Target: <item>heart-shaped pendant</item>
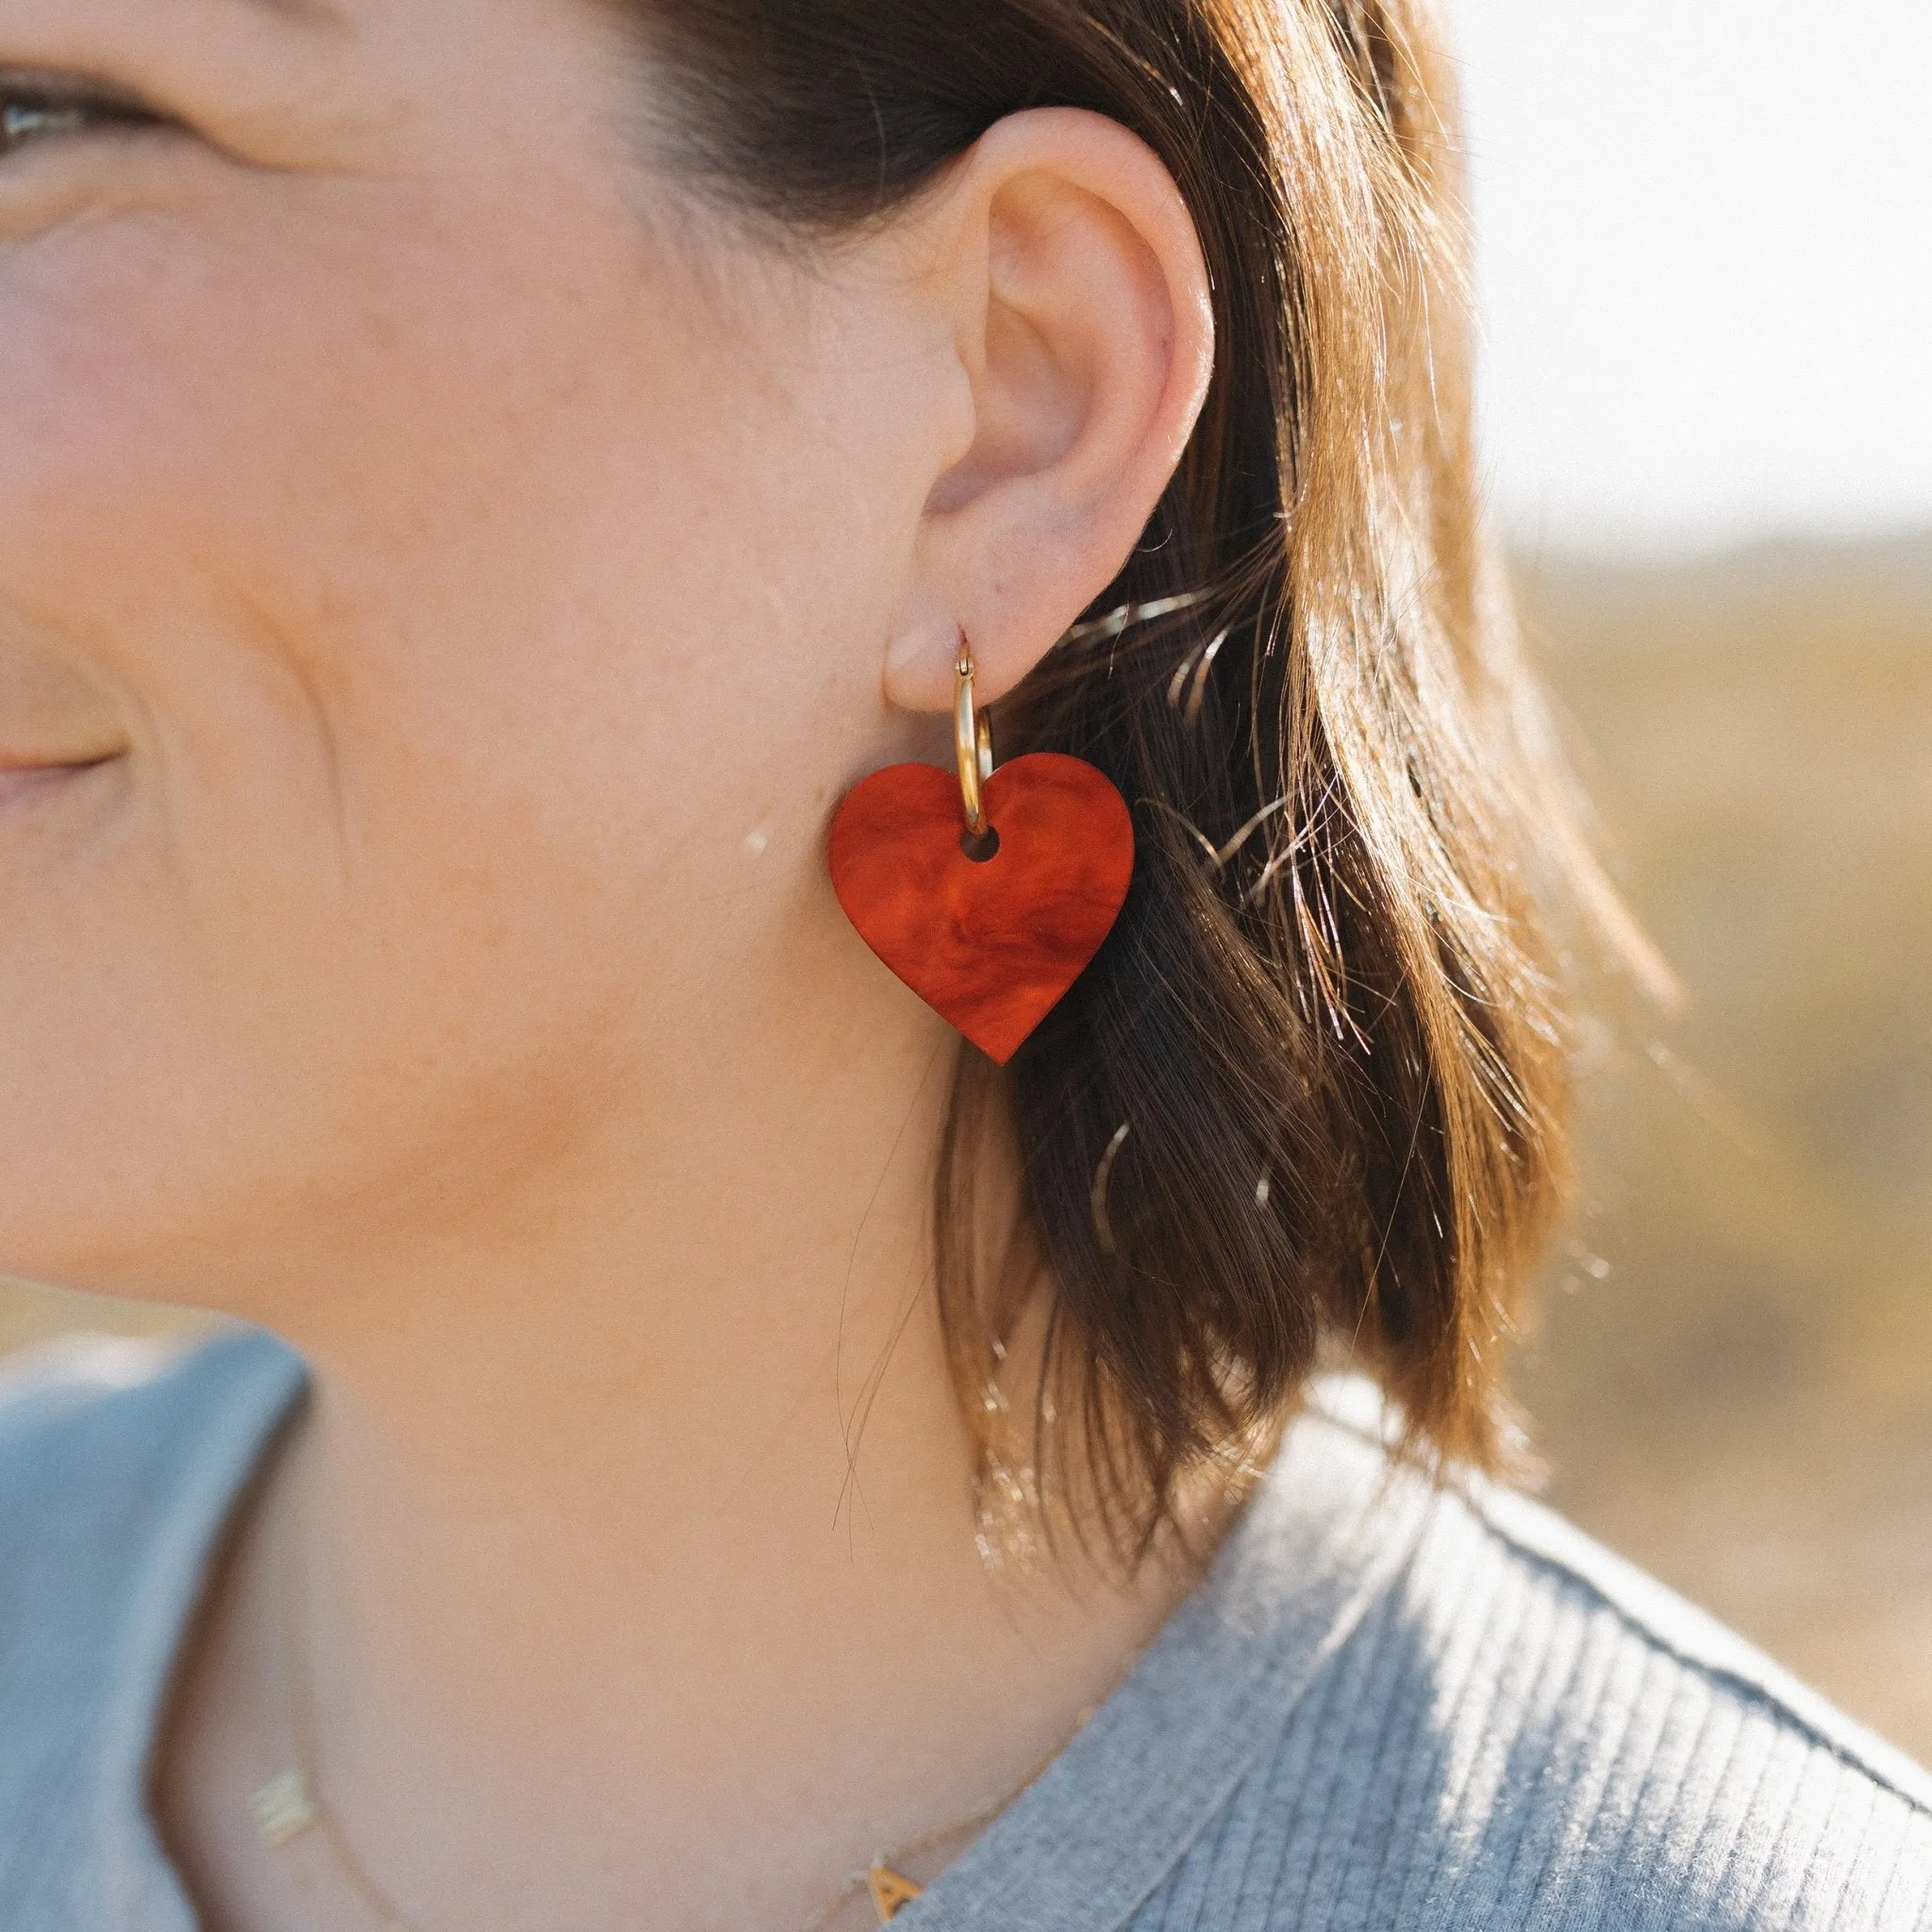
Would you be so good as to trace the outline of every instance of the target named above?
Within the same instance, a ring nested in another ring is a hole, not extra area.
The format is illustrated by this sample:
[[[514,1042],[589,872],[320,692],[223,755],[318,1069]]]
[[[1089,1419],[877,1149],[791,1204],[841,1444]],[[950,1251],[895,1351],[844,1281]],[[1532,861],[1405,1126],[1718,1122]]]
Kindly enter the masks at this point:
[[[960,787],[949,771],[918,762],[890,766],[862,780],[843,800],[831,825],[829,867],[836,894],[860,937],[895,974],[997,1063],[1005,1064],[1091,961],[1118,917],[1131,879],[1135,850],[1131,813],[1111,783],[1091,763],[1058,753],[1028,753],[996,768],[983,783],[983,806],[991,855],[975,858],[966,850]]]

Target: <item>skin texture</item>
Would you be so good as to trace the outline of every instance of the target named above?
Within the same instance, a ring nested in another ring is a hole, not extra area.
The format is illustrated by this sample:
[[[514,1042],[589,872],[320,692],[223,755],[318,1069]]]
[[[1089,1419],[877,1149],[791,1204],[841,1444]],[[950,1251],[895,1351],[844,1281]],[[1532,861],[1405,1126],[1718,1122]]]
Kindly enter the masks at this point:
[[[1011,688],[1120,566],[1181,452],[1211,360],[1204,272],[1179,195],[1147,150],[1094,116],[1040,110],[1001,123],[898,223],[813,255],[763,241],[653,172],[631,110],[653,78],[576,0],[0,0],[0,68],[107,81],[169,118],[163,128],[84,123],[0,160],[0,1272],[225,1310],[275,1328],[309,1357],[317,1387],[210,1598],[157,1771],[162,1824],[213,1928],[366,1923],[319,1840],[267,1856],[245,1826],[246,1795],[286,1762],[289,1671],[312,1683],[325,1792],[362,1860],[418,1926],[793,1927],[858,1865],[1009,1790],[1114,1681],[1184,1583],[1157,1565],[1131,1591],[985,1567],[974,1550],[969,1463],[923,1290],[926,1197],[953,1040],[845,925],[823,869],[830,807],[865,772],[908,755],[944,762],[957,640],[971,635],[985,701]]]

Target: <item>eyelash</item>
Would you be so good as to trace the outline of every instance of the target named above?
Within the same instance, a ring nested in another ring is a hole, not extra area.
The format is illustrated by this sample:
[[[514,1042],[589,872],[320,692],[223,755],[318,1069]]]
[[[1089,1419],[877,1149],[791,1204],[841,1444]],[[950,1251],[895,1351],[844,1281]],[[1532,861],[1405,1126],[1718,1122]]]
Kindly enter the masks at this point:
[[[30,146],[104,132],[131,131],[161,125],[159,118],[126,100],[81,87],[68,88],[43,82],[0,81],[0,160],[8,159]]]

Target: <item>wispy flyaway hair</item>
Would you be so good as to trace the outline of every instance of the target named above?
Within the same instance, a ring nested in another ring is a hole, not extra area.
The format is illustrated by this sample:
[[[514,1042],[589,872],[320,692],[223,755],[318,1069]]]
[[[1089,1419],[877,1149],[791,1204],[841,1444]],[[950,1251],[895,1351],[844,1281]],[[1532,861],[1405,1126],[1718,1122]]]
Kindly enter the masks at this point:
[[[1461,179],[1448,62],[1424,0],[621,0],[673,84],[668,161],[699,189],[809,239],[886,218],[1003,115],[1034,106],[1080,106],[1122,122],[1163,158],[1194,217],[1211,275],[1219,352],[1210,397],[1179,471],[1120,578],[1000,713],[1003,754],[1050,747],[1098,764],[1132,806],[1141,857],[1124,914],[1098,958],[1003,1074],[966,1049],[935,1194],[939,1294],[958,1382],[972,1418],[1015,1324],[1043,1321],[1047,1343],[1028,1456],[1045,1479],[1077,1484],[1111,1546],[1132,1557],[1170,1517],[1188,1474],[1268,1433],[1319,1361],[1345,1357],[1376,1374],[1404,1408],[1415,1449],[1486,1465],[1499,1455],[1503,1338],[1565,1191],[1566,1025],[1540,908],[1567,900],[1615,923],[1615,908],[1573,830],[1565,787],[1480,528],[1473,481]],[[977,1253],[975,1191],[990,1123],[1017,1135],[1024,1208],[1010,1250]]]

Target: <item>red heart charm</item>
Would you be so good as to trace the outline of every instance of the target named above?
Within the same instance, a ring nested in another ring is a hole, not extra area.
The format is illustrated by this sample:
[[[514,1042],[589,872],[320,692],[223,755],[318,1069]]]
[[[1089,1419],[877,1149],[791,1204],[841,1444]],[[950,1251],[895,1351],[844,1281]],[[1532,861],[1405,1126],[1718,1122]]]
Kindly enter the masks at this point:
[[[1031,752],[1000,766],[982,785],[983,814],[999,841],[993,856],[977,861],[961,849],[964,820],[958,782],[949,771],[921,763],[895,764],[862,780],[843,800],[831,825],[829,866],[836,894],[860,937],[894,974],[997,1063],[1004,1064],[1077,977],[1111,929],[1126,895],[1135,860],[1131,815],[1116,789],[1094,766],[1064,754]]]

